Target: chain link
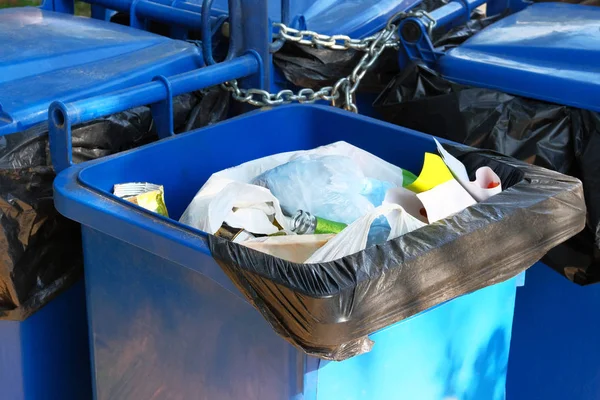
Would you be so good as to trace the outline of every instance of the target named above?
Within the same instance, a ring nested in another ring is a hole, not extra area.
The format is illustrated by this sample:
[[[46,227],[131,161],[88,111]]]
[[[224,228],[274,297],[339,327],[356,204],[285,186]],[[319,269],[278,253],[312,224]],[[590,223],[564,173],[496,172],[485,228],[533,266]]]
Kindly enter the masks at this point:
[[[334,35],[330,36],[307,30],[303,31],[292,28],[280,23],[275,23],[274,27],[280,29],[274,38],[310,46],[319,46],[330,49],[343,51],[352,50],[361,51],[365,53],[349,76],[341,78],[332,86],[324,87],[316,91],[308,88],[302,89],[296,94],[290,90],[283,90],[277,93],[273,93],[260,89],[240,89],[236,80],[230,81],[222,84],[222,88],[230,92],[235,100],[258,107],[277,106],[294,102],[305,103],[313,103],[320,100],[328,101],[334,106],[343,108],[349,111],[357,113],[358,109],[354,101],[354,96],[362,80],[367,72],[377,61],[383,52],[388,48],[398,48],[400,43],[396,35],[396,21],[410,16],[423,17],[434,23],[428,22],[428,32],[432,29],[435,22],[427,13],[418,12],[412,13],[401,12],[391,18],[384,29],[375,35],[362,39],[353,39],[345,35]]]
[[[222,88],[232,93],[232,97],[236,100],[245,103],[258,107],[273,106],[288,104],[295,102],[302,103],[312,103],[321,100],[332,102],[339,97],[339,93],[335,95],[333,93],[333,87],[324,87],[317,91],[307,88],[302,89],[296,94],[291,90],[284,90],[273,94],[267,91],[260,89],[243,89],[239,88],[237,81],[233,80],[222,84]]]
[[[288,27],[281,23],[275,23],[272,25],[280,30],[274,37],[303,45],[314,46],[320,46],[334,50],[347,50],[352,49],[362,51],[366,50],[375,38],[375,36],[368,37],[364,39],[353,39],[345,35],[336,35],[330,36],[316,33],[316,32],[307,30],[303,31]]]

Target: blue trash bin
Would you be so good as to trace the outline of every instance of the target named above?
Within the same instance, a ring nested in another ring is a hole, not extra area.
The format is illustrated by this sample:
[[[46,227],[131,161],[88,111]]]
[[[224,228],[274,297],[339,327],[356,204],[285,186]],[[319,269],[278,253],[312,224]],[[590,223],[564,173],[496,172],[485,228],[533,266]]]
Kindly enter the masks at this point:
[[[80,259],[75,255],[49,249],[55,242],[60,249],[79,247],[78,227],[59,217],[53,209],[51,196],[52,174],[51,167],[46,165],[45,142],[48,105],[55,99],[74,99],[151,81],[154,76],[162,74],[168,75],[196,69],[203,65],[202,52],[194,44],[176,41],[124,26],[29,7],[0,10],[0,36],[4,39],[0,54],[0,183],[0,214],[2,221],[0,275],[0,400],[85,400],[91,397],[91,379],[84,286]],[[71,236],[66,234],[65,222],[74,228]],[[27,180],[21,176],[34,176]]]
[[[200,131],[188,133],[126,153],[66,169],[55,180],[55,203],[59,211],[82,225],[95,399],[156,399],[177,398],[269,400],[294,399],[336,400],[341,399],[504,399],[506,374],[517,279],[510,279],[450,301],[371,334],[375,344],[371,352],[340,362],[325,361],[305,355],[276,334],[258,311],[254,309],[211,256],[205,234],[122,201],[110,194],[115,183],[144,181],[164,183],[170,217],[177,219],[211,173],[252,159],[279,152],[310,148],[342,139],[411,170],[420,170],[423,152],[435,150],[431,137],[352,114],[320,106],[292,106],[266,112],[256,112]]]
[[[489,148],[581,176],[587,189],[586,197],[591,211],[586,236],[563,249],[549,253],[548,263],[576,282],[594,282],[598,245],[593,208],[598,204],[594,195],[598,166],[591,162],[578,160],[583,155],[598,153],[591,150],[598,131],[593,125],[577,128],[577,113],[599,113],[600,73],[598,68],[600,37],[600,8],[581,4],[533,3],[523,10],[500,20],[445,53],[433,66],[448,81],[492,90],[480,98],[480,104],[485,103],[484,96],[497,106],[483,105],[490,111],[468,116],[461,101],[468,96],[475,99],[475,91],[464,90],[458,105],[440,96],[418,105],[424,112],[416,118],[429,116],[443,122],[438,109],[448,109],[462,112],[468,127],[466,132],[453,132],[454,125],[448,125],[448,137]],[[600,284],[580,287],[541,263],[527,271],[526,286],[518,290],[508,378],[508,400],[600,400],[600,342],[594,333],[600,297]],[[558,117],[549,117],[550,113],[535,112],[538,103],[565,116],[562,126],[550,132],[550,126],[559,127]],[[574,159],[572,168],[555,160],[561,159],[547,150],[552,147]],[[520,10],[519,1],[500,2],[495,0],[493,10],[500,11],[509,6]],[[512,95],[524,98],[504,107]],[[397,115],[411,115],[405,110],[396,110]],[[530,139],[536,148],[522,144]],[[418,129],[426,130],[425,125],[413,124]],[[565,131],[562,142],[557,131]],[[494,122],[502,114],[502,123]]]

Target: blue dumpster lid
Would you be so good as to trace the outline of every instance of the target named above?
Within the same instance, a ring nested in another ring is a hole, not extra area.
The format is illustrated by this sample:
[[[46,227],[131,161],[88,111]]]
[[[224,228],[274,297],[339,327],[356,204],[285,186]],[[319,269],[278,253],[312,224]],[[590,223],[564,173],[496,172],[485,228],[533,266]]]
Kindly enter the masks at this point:
[[[527,97],[596,111],[600,111],[600,19],[600,8],[580,5],[559,3],[540,3],[531,6],[488,27],[442,57],[439,64],[440,72],[449,80],[473,86],[489,88]]]
[[[0,53],[0,135],[17,132],[46,121],[49,104],[55,100],[69,101],[92,96],[148,81],[157,75],[171,75],[198,68],[203,65],[201,53],[195,45],[170,39],[116,24],[41,10],[37,8],[0,9],[0,36],[2,40],[2,49]]]
[[[294,0],[290,0],[290,21],[299,16],[303,16],[306,23],[306,28],[322,34],[332,35],[337,34],[342,34],[357,38],[366,37],[384,28],[389,18],[398,12],[408,10],[423,0]],[[272,21],[280,21],[281,0],[269,0],[269,14]],[[212,11],[218,15],[228,13],[228,0],[215,0]]]

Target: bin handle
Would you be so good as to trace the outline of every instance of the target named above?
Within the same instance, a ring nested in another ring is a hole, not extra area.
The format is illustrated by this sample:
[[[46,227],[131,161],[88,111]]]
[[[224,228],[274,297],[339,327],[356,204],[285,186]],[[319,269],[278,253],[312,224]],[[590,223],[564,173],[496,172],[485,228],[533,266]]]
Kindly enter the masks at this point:
[[[260,72],[262,68],[262,60],[260,56],[251,50],[246,54],[232,60],[169,77],[159,76],[151,82],[107,94],[68,103],[56,101],[49,106],[48,116],[50,151],[52,163],[57,173],[72,165],[72,126],[136,107],[150,104],[159,134],[159,137],[163,138],[172,134],[172,97],[182,94],[204,89],[232,80],[251,76]]]

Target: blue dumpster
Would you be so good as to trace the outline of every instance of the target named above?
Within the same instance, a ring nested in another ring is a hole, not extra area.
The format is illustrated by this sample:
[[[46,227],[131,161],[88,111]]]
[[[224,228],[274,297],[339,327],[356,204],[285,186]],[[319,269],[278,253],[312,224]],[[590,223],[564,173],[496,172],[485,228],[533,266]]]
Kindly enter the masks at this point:
[[[265,155],[344,140],[411,170],[420,170],[423,151],[435,151],[433,142],[428,136],[330,108],[315,106],[290,106],[270,111],[259,111],[203,130],[182,135],[115,156],[71,167],[59,174],[55,182],[55,205],[62,214],[82,224],[95,399],[147,399],[186,398],[266,400],[271,399],[424,399],[504,399],[507,366],[517,278],[509,279],[447,302],[369,335],[376,342],[371,352],[338,362],[309,357],[276,334],[211,256],[206,234],[176,222],[200,187],[213,172]],[[154,215],[116,198],[111,194],[113,184],[138,181],[164,183],[167,206],[173,220]]]

